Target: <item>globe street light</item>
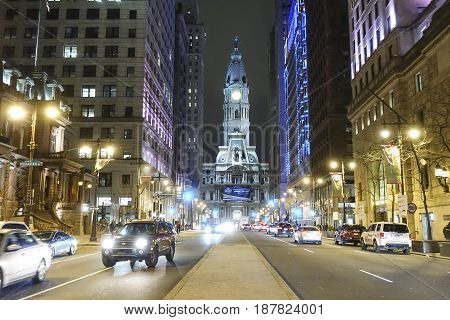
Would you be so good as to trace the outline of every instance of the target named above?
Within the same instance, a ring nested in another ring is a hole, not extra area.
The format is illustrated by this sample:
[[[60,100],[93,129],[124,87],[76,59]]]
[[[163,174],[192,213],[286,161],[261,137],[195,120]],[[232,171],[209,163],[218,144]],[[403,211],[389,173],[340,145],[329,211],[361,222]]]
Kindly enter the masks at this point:
[[[410,139],[415,140],[417,140],[421,135],[421,131],[419,129],[415,128],[410,128],[412,129],[409,129],[407,133]]]
[[[445,193],[449,193],[449,187],[447,183],[447,180],[449,176],[449,172],[446,167],[442,167],[438,165],[436,165],[435,170],[435,175],[439,183],[443,188]]]
[[[380,131],[380,135],[383,139],[387,139],[389,138],[391,134],[389,130],[388,129],[384,129]]]

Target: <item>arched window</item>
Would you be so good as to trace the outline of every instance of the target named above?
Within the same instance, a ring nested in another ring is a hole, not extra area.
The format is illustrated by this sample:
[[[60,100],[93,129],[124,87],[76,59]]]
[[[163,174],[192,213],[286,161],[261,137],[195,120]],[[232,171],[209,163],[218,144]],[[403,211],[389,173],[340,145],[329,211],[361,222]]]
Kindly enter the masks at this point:
[[[246,81],[246,76],[243,76],[242,78],[242,82],[245,84],[247,80]]]
[[[235,119],[239,119],[240,117],[240,115],[239,110],[235,110]]]
[[[228,75],[227,78],[227,83],[230,83],[230,75]]]

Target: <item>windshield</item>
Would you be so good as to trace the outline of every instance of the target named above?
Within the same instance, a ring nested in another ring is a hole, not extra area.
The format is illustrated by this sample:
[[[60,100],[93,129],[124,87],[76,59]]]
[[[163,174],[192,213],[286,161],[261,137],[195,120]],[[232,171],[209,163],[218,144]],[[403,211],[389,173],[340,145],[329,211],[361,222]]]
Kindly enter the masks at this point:
[[[283,223],[278,225],[280,226],[278,227],[287,228],[291,228],[291,225],[287,223]]]
[[[53,232],[45,232],[41,231],[43,232],[35,232],[34,234],[38,239],[43,240],[50,240],[52,238],[53,234]]]
[[[147,233],[154,234],[156,229],[156,227],[154,223],[132,223],[125,225],[122,229],[121,228],[120,235],[126,236],[124,235],[135,235],[143,233]]]
[[[384,224],[383,232],[388,232],[405,233],[409,233],[409,230],[407,226],[406,225],[398,224]]]
[[[350,230],[361,231],[365,231],[365,227],[358,225],[350,225],[352,226],[348,226],[349,231]]]

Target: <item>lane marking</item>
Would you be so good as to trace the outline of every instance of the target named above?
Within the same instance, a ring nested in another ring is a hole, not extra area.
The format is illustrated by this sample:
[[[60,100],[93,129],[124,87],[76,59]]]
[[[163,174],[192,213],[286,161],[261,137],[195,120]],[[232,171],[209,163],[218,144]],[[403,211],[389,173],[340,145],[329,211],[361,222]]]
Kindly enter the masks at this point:
[[[271,235],[267,235],[265,236],[275,240],[285,243],[289,245],[297,247],[297,245],[295,244],[284,241],[275,237],[269,236]]]
[[[305,249],[303,250],[310,252],[310,253],[314,253],[314,252],[308,249],[303,248]]]
[[[21,300],[27,300],[40,295],[54,290],[68,285],[90,277],[98,274],[113,268],[114,267],[109,267],[87,275],[80,277],[75,279],[50,288],[31,295],[25,297],[20,299]]]
[[[341,249],[343,248],[336,245],[333,245],[325,243],[324,244],[324,245],[339,249]]]
[[[52,262],[51,265],[53,265],[65,262],[71,262],[69,261],[80,259],[91,256],[101,254],[101,252],[96,252],[98,253],[86,254],[88,255],[79,256],[74,258],[68,259],[59,260],[55,262]]]
[[[377,275],[371,273],[364,270],[359,270],[359,271],[367,274],[382,280],[390,283],[392,283],[394,282],[390,280]]]

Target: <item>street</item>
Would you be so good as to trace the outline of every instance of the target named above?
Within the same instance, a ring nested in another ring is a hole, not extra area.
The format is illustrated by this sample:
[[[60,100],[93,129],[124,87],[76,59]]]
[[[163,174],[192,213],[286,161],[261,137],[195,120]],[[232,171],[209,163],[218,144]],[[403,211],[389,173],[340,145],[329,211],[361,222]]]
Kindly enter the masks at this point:
[[[144,263],[137,263],[132,271],[128,262],[120,262],[113,268],[104,268],[101,259],[101,251],[99,246],[80,246],[75,256],[65,256],[55,258],[44,282],[34,285],[31,280],[21,282],[3,289],[0,295],[0,299],[42,299],[49,300],[56,299],[60,300],[69,299],[102,299],[106,300],[123,299],[131,300],[150,299],[162,299],[212,246],[222,239],[222,235],[216,234],[212,235],[193,232],[187,232],[178,237],[176,254],[174,263],[168,263],[165,257],[160,257],[159,263],[155,269],[147,268]]]
[[[264,256],[297,295],[302,299],[337,299],[341,300],[358,299],[450,299],[450,261],[415,255],[405,255],[397,253],[383,253],[377,254],[370,251],[362,251],[359,246],[348,245],[342,246],[335,245],[333,241],[324,239],[323,245],[294,244],[292,238],[276,238],[263,232],[248,231],[244,233],[248,240],[259,249]]]

